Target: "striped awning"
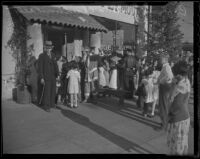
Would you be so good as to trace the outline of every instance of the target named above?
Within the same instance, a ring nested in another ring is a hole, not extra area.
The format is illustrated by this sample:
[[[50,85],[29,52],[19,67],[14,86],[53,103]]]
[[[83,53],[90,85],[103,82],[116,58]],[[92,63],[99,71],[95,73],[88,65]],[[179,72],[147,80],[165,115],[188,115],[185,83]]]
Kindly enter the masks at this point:
[[[35,22],[44,23],[48,23],[58,25],[68,26],[81,28],[86,29],[94,30],[99,31],[107,32],[108,30],[102,25],[98,22],[92,17],[88,15],[81,13],[73,11],[66,10],[62,8],[55,7],[49,6],[18,6],[16,7],[15,7],[24,17],[30,21]]]

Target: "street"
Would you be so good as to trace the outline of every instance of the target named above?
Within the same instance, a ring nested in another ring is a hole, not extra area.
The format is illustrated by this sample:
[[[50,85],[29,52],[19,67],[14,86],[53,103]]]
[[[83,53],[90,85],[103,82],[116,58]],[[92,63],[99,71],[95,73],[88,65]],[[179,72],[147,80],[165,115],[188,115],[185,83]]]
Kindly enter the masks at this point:
[[[106,97],[104,98],[99,98],[97,104],[87,103],[79,104],[78,108],[74,109],[61,105],[56,109],[52,109],[50,113],[45,112],[44,110],[32,104],[22,105],[16,103],[11,100],[3,100],[2,103],[3,127],[3,153],[10,154],[59,154],[109,153],[114,154],[112,153],[155,154],[167,154],[166,139],[166,133],[163,131],[158,131],[160,120],[158,116],[154,118],[144,118],[140,110],[137,109],[134,102],[130,100],[126,100],[124,106],[118,106],[118,100],[113,97]],[[189,153],[193,155],[194,146],[193,109],[193,97],[191,97],[189,108],[191,116],[191,124],[189,136]]]

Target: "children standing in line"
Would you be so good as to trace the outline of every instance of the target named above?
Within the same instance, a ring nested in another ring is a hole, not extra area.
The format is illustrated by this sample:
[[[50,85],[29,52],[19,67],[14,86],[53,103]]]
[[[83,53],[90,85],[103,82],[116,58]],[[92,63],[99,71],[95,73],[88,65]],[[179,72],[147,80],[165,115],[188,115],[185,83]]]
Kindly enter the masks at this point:
[[[79,107],[77,105],[77,95],[79,92],[79,86],[80,78],[80,74],[78,70],[78,66],[76,62],[74,61],[72,61],[71,66],[71,68],[67,74],[67,77],[65,78],[69,78],[68,85],[68,92],[70,95],[70,104],[71,108],[75,107],[75,108]]]

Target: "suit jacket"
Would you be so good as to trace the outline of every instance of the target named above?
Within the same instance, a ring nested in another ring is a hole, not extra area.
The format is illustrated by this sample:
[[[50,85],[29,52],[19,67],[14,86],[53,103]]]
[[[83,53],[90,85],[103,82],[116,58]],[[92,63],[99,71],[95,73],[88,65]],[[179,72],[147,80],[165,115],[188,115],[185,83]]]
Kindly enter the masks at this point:
[[[38,64],[38,72],[40,80],[42,77],[45,81],[54,80],[55,80],[59,74],[58,67],[53,55],[52,56],[51,60],[48,55],[46,54],[48,53],[43,53],[39,55]]]

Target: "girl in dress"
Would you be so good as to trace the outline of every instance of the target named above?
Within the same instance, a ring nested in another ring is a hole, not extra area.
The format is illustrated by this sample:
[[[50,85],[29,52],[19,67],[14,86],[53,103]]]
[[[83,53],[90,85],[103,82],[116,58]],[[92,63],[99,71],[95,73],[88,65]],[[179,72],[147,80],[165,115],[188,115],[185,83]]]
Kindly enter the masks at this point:
[[[150,117],[154,117],[155,110],[157,103],[158,105],[159,90],[157,82],[158,78],[160,74],[160,70],[159,72],[156,67],[157,67],[157,63],[155,62],[153,70],[152,79],[153,77],[153,101],[152,110],[150,116]]]
[[[119,88],[117,86],[117,81],[118,83],[117,79],[118,75],[117,74],[117,64],[120,59],[120,57],[119,59],[116,55],[115,57],[111,58],[111,73],[109,85],[109,88],[115,89]]]
[[[69,78],[68,85],[68,92],[70,95],[70,103],[72,109],[74,107],[77,108],[77,95],[79,92],[79,86],[80,78],[80,74],[78,70],[78,66],[76,62],[74,60],[71,64],[71,68],[69,72],[67,73],[67,77],[65,78]]]
[[[150,107],[153,105],[153,80],[151,74],[152,74],[152,70],[150,69],[149,69],[145,71],[145,77],[142,81],[142,84],[144,84],[144,86],[146,93],[145,92],[146,96],[144,98],[144,102],[143,113],[144,117],[147,117],[148,109]]]
[[[106,87],[109,87],[109,85],[110,73],[109,75],[110,68],[108,60],[107,60],[105,56],[103,60],[104,74],[106,82]]]
[[[168,117],[167,134],[167,144],[169,149],[169,153],[173,155],[186,155],[188,151],[188,136],[190,124],[190,116],[188,108],[188,103],[190,95],[190,83],[188,77],[187,78],[188,70],[187,64],[185,61],[181,61],[176,64],[175,64],[173,72],[175,76],[175,77],[172,82],[169,100],[170,101]]]
[[[104,73],[105,69],[104,71],[103,63],[101,62],[99,62],[99,68],[98,66],[99,72],[98,70],[99,78],[99,87],[101,88],[106,86],[106,79]]]

